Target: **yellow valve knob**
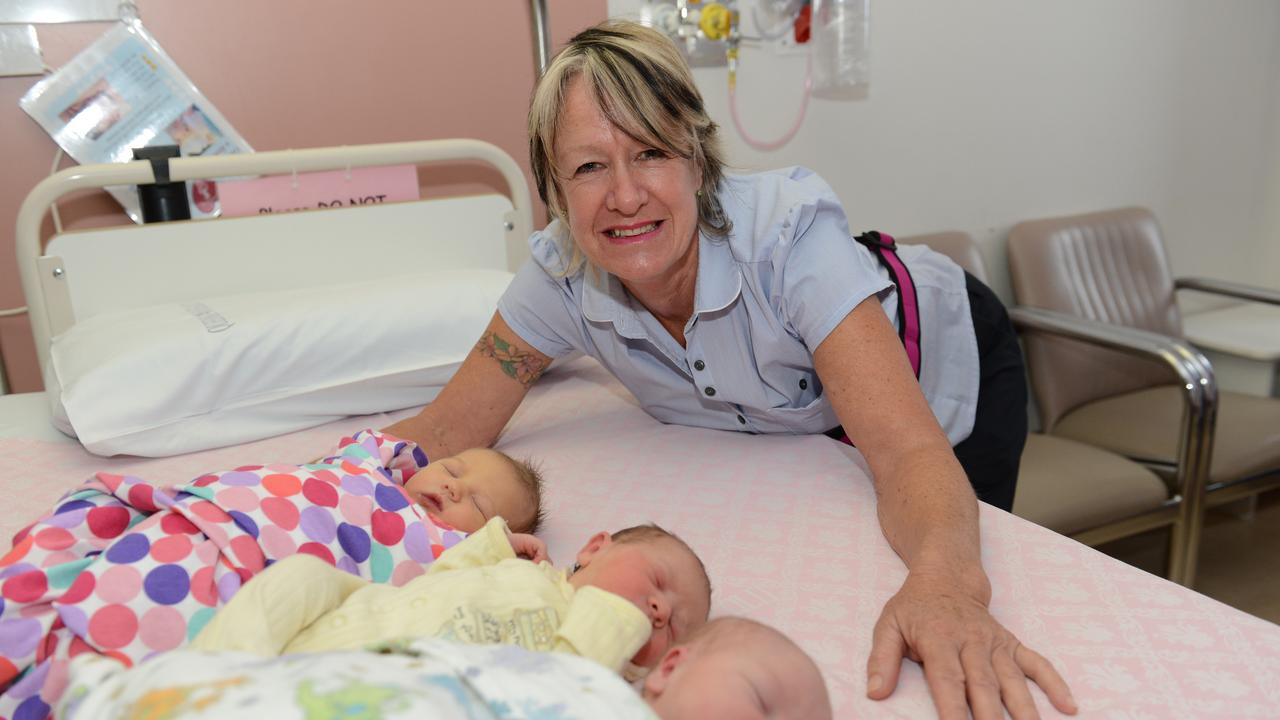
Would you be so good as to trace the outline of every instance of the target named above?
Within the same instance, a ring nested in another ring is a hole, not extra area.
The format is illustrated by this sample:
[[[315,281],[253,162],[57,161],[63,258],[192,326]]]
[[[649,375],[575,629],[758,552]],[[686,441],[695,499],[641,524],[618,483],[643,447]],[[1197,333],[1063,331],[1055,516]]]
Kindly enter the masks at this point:
[[[725,5],[715,2],[705,4],[700,14],[699,27],[707,38],[714,41],[721,40],[728,36],[731,28],[731,12]]]

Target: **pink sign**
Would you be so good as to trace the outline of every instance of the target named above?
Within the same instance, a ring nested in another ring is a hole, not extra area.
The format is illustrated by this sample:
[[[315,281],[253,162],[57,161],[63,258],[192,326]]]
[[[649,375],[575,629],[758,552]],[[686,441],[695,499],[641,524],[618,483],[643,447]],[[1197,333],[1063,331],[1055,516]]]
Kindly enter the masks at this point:
[[[247,216],[324,208],[357,206],[421,199],[416,165],[391,166],[273,176],[247,180],[218,182],[217,190],[224,217]]]

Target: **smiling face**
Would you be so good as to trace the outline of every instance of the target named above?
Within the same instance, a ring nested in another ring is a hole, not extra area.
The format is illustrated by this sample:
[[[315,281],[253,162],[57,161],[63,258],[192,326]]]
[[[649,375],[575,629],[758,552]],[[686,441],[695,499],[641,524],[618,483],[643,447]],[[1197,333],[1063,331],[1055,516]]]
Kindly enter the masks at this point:
[[[576,587],[590,585],[610,592],[632,602],[650,617],[652,630],[650,639],[631,660],[634,664],[651,668],[673,644],[678,643],[704,624],[709,611],[709,587],[700,563],[681,542],[667,538],[614,542],[608,533],[597,533],[576,556],[580,567],[568,580]]]
[[[515,533],[531,527],[536,511],[532,497],[521,481],[512,461],[501,453],[492,450],[476,448],[430,463],[406,482],[404,488],[430,515],[459,530],[470,533],[478,531],[495,515],[502,516]]]
[[[703,179],[692,161],[635,139],[609,121],[582,78],[574,78],[568,86],[553,159],[571,236],[589,262],[620,279],[632,292],[649,288],[663,289],[696,279],[698,223],[697,192]]]

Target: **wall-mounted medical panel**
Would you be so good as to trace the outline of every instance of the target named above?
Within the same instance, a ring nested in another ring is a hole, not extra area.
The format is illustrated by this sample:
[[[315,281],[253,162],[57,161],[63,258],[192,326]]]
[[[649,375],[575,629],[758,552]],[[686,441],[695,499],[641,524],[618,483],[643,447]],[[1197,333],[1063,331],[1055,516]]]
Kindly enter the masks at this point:
[[[43,62],[36,31],[33,25],[0,25],[0,76],[39,75],[43,73]]]
[[[109,21],[118,19],[120,15],[119,2],[115,0],[6,0],[0,3],[0,23],[32,23],[37,24],[79,22]]]

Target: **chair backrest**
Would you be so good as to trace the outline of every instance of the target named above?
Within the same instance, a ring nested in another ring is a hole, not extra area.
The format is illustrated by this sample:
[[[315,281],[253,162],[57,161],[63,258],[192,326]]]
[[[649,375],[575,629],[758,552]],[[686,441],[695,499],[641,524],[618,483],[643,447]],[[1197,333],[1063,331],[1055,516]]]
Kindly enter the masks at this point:
[[[949,231],[936,233],[897,238],[900,243],[924,245],[935,251],[947,256],[983,283],[988,283],[984,260],[974,240],[967,233],[956,231]]]
[[[1097,321],[1133,327],[1183,338],[1182,323],[1174,295],[1174,287],[1157,222],[1151,212],[1142,208],[1129,208],[1018,223],[1009,233],[1008,254],[1012,284],[1018,305],[1053,310]],[[1031,333],[1024,333],[1026,356],[1043,426],[1047,432],[1066,412],[1086,402],[1177,380],[1168,369],[1159,364],[1077,342]]]

